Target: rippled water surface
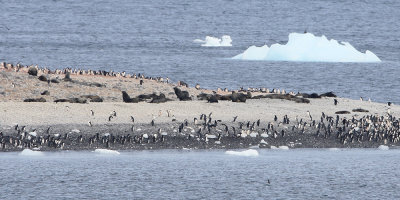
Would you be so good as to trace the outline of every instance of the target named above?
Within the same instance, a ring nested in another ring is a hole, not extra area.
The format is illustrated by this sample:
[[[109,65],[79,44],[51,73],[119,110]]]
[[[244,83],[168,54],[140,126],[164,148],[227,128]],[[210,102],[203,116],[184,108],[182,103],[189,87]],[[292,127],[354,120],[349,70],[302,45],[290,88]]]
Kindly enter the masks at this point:
[[[400,11],[400,2],[393,0],[334,1],[318,0],[297,1],[293,0],[279,0],[265,1],[261,0],[243,1],[234,0],[218,1],[157,1],[153,0],[87,1],[48,0],[28,1],[23,0],[11,1],[0,0],[2,10],[0,14],[0,61],[28,64],[36,64],[53,68],[70,67],[98,69],[143,73],[153,76],[168,76],[174,81],[183,80],[192,85],[198,83],[207,88],[229,88],[236,89],[241,86],[277,88],[305,92],[320,92],[333,91],[341,96],[357,99],[361,96],[367,99],[383,102],[389,101],[400,103],[399,71],[400,63]],[[380,57],[383,62],[378,64],[334,63],[258,62],[231,60],[230,58],[244,51],[248,46],[278,43],[286,43],[288,34],[292,32],[302,32],[306,30],[317,35],[325,35],[329,38],[349,42],[360,51],[370,50]],[[220,37],[224,34],[230,35],[233,40],[233,47],[202,47],[192,41],[203,38],[208,35]]]
[[[48,152],[38,156],[24,156],[17,153],[0,153],[0,199],[159,199],[400,199],[400,171],[397,170],[400,163],[400,150],[393,150],[385,151],[374,149],[331,150],[327,149],[303,149],[301,150],[259,150],[259,156],[251,157],[228,155],[223,151],[157,151],[123,152],[119,155],[104,155],[91,152]]]

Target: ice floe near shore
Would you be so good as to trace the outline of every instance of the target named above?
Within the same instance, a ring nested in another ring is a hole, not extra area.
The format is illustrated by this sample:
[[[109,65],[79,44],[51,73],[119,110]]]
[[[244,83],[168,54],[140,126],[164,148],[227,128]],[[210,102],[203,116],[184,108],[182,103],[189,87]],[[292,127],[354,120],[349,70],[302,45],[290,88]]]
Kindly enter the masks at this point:
[[[380,150],[389,150],[389,147],[385,145],[381,145],[377,148]]]
[[[100,154],[115,155],[119,155],[120,153],[118,151],[106,149],[95,149],[95,151],[93,152]]]
[[[379,62],[381,61],[375,54],[368,50],[364,53],[360,52],[347,42],[339,42],[333,39],[328,40],[324,35],[320,36],[316,36],[310,33],[290,33],[288,42],[284,45],[280,44],[273,44],[269,47],[266,45],[260,47],[252,46],[239,55],[233,57],[233,59],[250,60],[284,61],[314,62]]]
[[[231,150],[224,152],[229,155],[242,156],[257,156],[259,155],[258,151],[253,149],[248,149],[250,150],[240,151],[233,151]]]
[[[222,39],[210,36],[206,36],[205,40],[197,39],[194,40],[195,43],[201,43],[201,46],[210,47],[215,47],[228,46],[232,46],[232,40],[230,36],[228,35],[224,35],[220,38]]]
[[[40,156],[44,155],[44,153],[40,151],[34,151],[30,149],[24,149],[23,151],[18,154],[21,156]]]

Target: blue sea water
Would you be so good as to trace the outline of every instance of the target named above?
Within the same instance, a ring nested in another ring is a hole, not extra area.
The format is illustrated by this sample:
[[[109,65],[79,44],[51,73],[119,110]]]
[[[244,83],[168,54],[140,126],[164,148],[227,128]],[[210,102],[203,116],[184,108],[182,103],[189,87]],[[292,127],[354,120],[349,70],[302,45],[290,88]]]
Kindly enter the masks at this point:
[[[374,101],[400,103],[400,82],[398,70],[400,66],[400,21],[400,2],[393,0],[328,1],[324,0],[279,0],[265,1],[261,0],[241,1],[235,0],[207,1],[196,1],[146,0],[130,1],[126,0],[112,1],[97,0],[91,1],[56,0],[22,0],[10,1],[0,0],[1,11],[0,16],[0,61],[37,65],[53,68],[73,67],[87,69],[98,69],[144,73],[151,76],[167,76],[174,81],[182,80],[192,85],[198,83],[203,87],[213,89],[220,88],[258,87],[279,88],[297,92],[322,92],[333,91],[340,96],[357,99],[361,96]],[[319,35],[325,35],[330,39],[349,42],[357,49],[363,52],[369,50],[375,53],[383,62],[379,63],[323,63],[238,61],[229,59],[245,50],[251,45],[286,43],[290,32],[303,32],[304,30]],[[202,47],[192,41],[195,39],[204,39],[206,35],[220,37],[225,34],[230,35],[233,41],[233,47]]]
[[[229,155],[220,150],[200,151],[172,150],[166,151],[134,151],[122,152],[118,155],[97,154],[93,152],[46,152],[38,156],[23,156],[16,152],[0,154],[0,199],[159,199],[400,199],[400,173],[397,169],[400,163],[400,150],[356,149],[339,150],[319,149],[298,149],[296,150],[259,150],[259,156],[249,157]]]

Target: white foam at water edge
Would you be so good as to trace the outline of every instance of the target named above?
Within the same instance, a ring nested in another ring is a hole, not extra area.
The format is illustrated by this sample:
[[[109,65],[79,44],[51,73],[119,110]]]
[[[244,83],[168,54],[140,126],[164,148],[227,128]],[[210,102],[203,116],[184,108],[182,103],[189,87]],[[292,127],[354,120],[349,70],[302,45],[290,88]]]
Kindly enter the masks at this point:
[[[116,155],[118,155],[121,153],[119,152],[114,150],[104,149],[97,149],[93,152],[100,154]]]
[[[30,149],[24,149],[23,151],[18,154],[21,156],[40,156],[44,155],[44,153],[40,151],[34,151]]]
[[[389,147],[385,145],[381,145],[377,148],[380,150],[389,150]]]
[[[248,149],[250,150],[240,151],[226,151],[225,153],[229,155],[244,156],[257,156],[259,155],[258,151],[253,149]]]
[[[339,151],[341,149],[337,148],[330,148],[327,150],[332,151]]]
[[[200,46],[211,47],[232,46],[232,40],[230,36],[228,35],[223,35],[220,40],[220,38],[210,36],[206,36],[205,40],[197,39],[196,39],[192,42],[198,43],[202,43],[202,45]]]
[[[364,53],[357,51],[349,42],[339,42],[333,39],[329,40],[323,35],[319,37],[309,33],[290,33],[288,42],[284,45],[280,44],[273,44],[269,47],[266,45],[259,47],[255,46],[251,46],[241,54],[233,57],[233,59],[250,60],[284,61],[316,62],[382,62],[375,54],[368,50]]]

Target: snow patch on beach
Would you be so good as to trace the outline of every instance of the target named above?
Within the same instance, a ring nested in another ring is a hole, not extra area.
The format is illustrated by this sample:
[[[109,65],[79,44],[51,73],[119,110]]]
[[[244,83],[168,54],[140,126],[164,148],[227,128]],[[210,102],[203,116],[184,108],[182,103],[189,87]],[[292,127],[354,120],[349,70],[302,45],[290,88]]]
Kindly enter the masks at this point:
[[[97,149],[93,152],[100,154],[114,155],[118,155],[121,153],[119,152],[114,150],[104,149]]]
[[[381,145],[377,148],[380,150],[389,150],[389,147],[385,145]]]
[[[339,42],[333,39],[328,40],[324,35],[319,37],[309,33],[290,33],[288,42],[284,45],[280,44],[273,44],[269,47],[266,45],[259,47],[255,46],[251,46],[241,54],[233,57],[233,59],[248,60],[285,61],[315,62],[379,62],[381,61],[375,54],[368,50],[364,53],[360,52],[347,42]]]
[[[240,151],[226,151],[225,153],[229,155],[242,156],[257,156],[259,155],[258,151],[253,149],[248,149],[250,150]]]
[[[24,149],[23,151],[18,154],[21,156],[40,156],[44,155],[44,153],[39,151],[34,151],[30,149]]]
[[[224,35],[220,38],[210,36],[206,36],[205,40],[197,39],[194,40],[195,43],[201,43],[201,46],[210,47],[215,47],[228,46],[232,46],[232,40],[230,36],[228,35]]]

